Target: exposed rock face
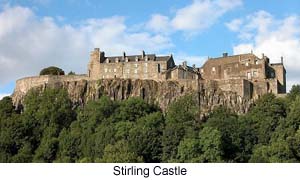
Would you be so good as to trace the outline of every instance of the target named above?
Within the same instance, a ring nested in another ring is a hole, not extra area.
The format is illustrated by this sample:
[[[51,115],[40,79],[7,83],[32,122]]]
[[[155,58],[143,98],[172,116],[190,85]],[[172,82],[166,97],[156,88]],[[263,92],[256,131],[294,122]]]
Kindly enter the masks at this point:
[[[140,97],[148,102],[157,104],[165,111],[169,104],[185,94],[194,92],[198,98],[199,106],[203,113],[209,112],[214,108],[221,105],[226,106],[239,114],[247,112],[252,104],[253,100],[244,98],[233,92],[225,92],[215,88],[202,88],[198,91],[195,91],[190,88],[183,85],[176,81],[167,81],[159,82],[151,80],[112,79],[91,80],[85,76],[38,76],[36,77],[26,78],[18,80],[16,86],[15,90],[12,96],[13,102],[16,107],[19,107],[23,102],[25,96],[28,91],[33,88],[38,89],[42,91],[46,88],[63,88],[67,90],[70,98],[75,105],[83,105],[88,101],[97,99],[104,95],[110,96],[112,100],[122,100],[131,97]]]

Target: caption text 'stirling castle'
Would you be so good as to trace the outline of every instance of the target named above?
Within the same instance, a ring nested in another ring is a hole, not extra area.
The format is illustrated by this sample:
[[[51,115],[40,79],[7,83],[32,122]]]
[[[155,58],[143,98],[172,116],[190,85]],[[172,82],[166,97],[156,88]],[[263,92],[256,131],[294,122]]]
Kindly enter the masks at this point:
[[[261,58],[254,55],[253,53],[230,56],[224,52],[222,57],[214,58],[209,58],[202,67],[188,66],[186,62],[183,62],[182,65],[175,65],[172,55],[166,56],[157,56],[154,54],[145,54],[144,50],[140,55],[133,55],[127,56],[124,51],[123,56],[106,57],[104,52],[100,51],[100,48],[96,48],[91,52],[90,61],[88,65],[88,77],[91,79],[111,79],[115,78],[126,79],[148,79],[158,81],[176,81],[184,85],[183,87],[189,87],[195,90],[199,90],[208,86],[214,86],[226,91],[232,91],[243,97],[256,98],[263,94],[269,93],[280,94],[286,93],[286,72],[283,64],[283,60],[282,56],[280,63],[271,64],[269,58],[263,54]]]

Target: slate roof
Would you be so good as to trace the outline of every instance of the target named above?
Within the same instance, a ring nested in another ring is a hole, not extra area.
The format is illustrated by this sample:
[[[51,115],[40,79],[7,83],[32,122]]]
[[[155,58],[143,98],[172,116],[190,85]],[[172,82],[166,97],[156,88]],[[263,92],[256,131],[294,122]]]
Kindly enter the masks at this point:
[[[151,61],[167,61],[172,57],[170,56],[157,56],[154,54],[145,54],[144,58],[142,55],[133,55],[122,57],[124,56],[115,56],[105,57],[105,61],[107,59],[109,59],[111,63],[117,62],[116,61],[117,58],[119,61],[120,62],[125,62],[125,59],[126,57],[128,60],[128,62],[135,62],[137,57],[138,59],[138,61],[145,61],[147,56],[148,59],[146,60]]]

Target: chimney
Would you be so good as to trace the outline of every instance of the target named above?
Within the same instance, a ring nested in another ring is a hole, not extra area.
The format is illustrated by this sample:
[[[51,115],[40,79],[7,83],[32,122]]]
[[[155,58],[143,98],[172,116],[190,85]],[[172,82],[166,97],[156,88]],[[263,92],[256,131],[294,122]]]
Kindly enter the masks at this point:
[[[283,64],[283,56],[281,56],[281,64]]]
[[[123,57],[125,60],[126,55],[125,51],[123,51]]]
[[[182,65],[185,67],[187,67],[187,61],[183,61]]]
[[[145,51],[143,49],[142,51],[142,59],[144,59],[145,55]]]
[[[253,54],[253,50],[251,48],[251,54]]]
[[[263,52],[262,54],[262,58],[263,60],[265,56]]]
[[[94,51],[100,52],[100,48],[94,48]]]
[[[223,54],[223,57],[227,57],[228,55],[227,51],[226,53],[225,51]]]
[[[192,66],[195,70],[196,66],[194,63]]]

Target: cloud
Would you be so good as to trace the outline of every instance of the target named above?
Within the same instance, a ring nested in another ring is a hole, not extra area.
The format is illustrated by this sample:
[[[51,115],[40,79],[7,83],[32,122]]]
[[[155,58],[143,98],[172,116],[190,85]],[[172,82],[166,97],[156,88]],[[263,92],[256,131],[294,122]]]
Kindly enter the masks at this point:
[[[158,14],[154,14],[150,17],[152,18],[146,23],[147,28],[155,32],[163,33],[167,33],[171,31],[170,26],[170,21],[169,17],[162,15]]]
[[[180,9],[176,10],[175,16],[172,18],[163,15],[157,14],[153,15],[147,24],[152,29],[157,32],[157,31],[162,32],[169,32],[170,30],[177,31],[184,31],[187,35],[191,35],[196,34],[203,30],[208,28],[217,22],[217,21],[222,15],[235,8],[240,6],[243,2],[240,0],[193,0],[192,3]]]
[[[3,97],[10,96],[10,94],[0,94],[0,99],[1,101]]]
[[[172,26],[178,30],[193,32],[205,29],[209,27],[215,23],[219,17],[220,17],[225,13],[229,11],[242,4],[242,1],[238,0],[194,0],[192,4],[180,9],[176,12],[176,16],[172,19]]]
[[[300,17],[296,15],[291,15],[286,17],[282,19],[277,19],[269,13],[264,11],[260,11],[252,14],[242,19],[243,23],[239,24],[239,27],[235,30],[240,38],[240,43],[236,44],[233,48],[235,54],[250,52],[252,49],[255,54],[261,54],[263,53],[269,57],[270,57],[271,62],[280,62],[280,57],[283,56],[284,58],[284,64],[286,68],[287,72],[287,85],[288,89],[295,83],[300,83],[299,76],[300,62],[300,58],[299,54],[300,50]],[[249,38],[245,38],[245,34],[248,34]],[[231,24],[234,20],[227,24]],[[227,26],[229,29],[231,28]]]
[[[151,34],[146,31],[127,31],[128,27],[126,25],[124,16],[115,16],[107,18],[95,19],[88,19],[83,21],[80,25],[74,26],[70,24],[60,25],[51,17],[37,17],[32,10],[28,8],[19,6],[12,7],[6,6],[0,13],[0,85],[24,76],[37,75],[42,68],[52,65],[58,66],[62,68],[67,72],[71,70],[80,73],[85,73],[89,57],[89,51],[95,47],[99,47],[109,55],[116,54],[121,54],[122,51],[126,51],[129,53],[139,53],[141,49],[150,50],[153,52],[159,52],[173,46],[169,37],[161,34]]]
[[[233,19],[235,20],[230,21],[232,22],[226,23],[225,24],[229,30],[230,29],[232,31],[237,32],[240,28],[243,22],[242,19]]]

